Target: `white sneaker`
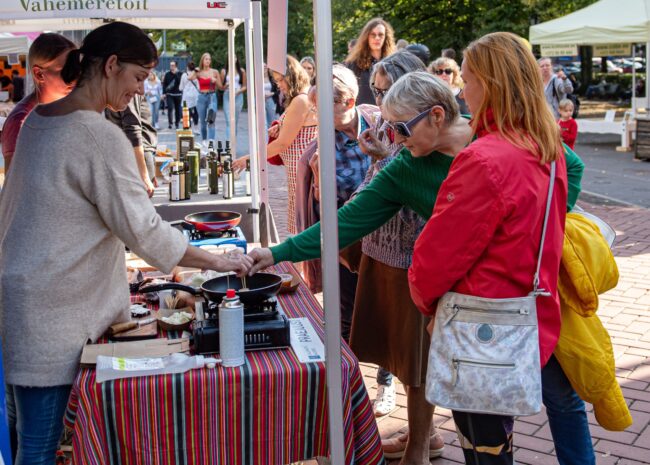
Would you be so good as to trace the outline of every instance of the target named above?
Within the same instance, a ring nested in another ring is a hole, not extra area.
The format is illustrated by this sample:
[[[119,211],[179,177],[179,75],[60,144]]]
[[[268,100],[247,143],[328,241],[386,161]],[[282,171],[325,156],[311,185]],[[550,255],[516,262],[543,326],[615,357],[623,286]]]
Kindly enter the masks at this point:
[[[377,395],[373,403],[373,410],[376,417],[384,416],[390,413],[396,407],[396,397],[395,382],[388,386],[382,385],[378,385]]]

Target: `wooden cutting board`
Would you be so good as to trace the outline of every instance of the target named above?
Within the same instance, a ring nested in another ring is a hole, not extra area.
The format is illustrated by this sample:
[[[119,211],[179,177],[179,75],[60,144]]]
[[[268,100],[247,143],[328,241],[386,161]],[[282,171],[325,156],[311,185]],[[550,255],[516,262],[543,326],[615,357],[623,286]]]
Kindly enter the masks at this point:
[[[158,328],[157,321],[154,321],[148,324],[140,326],[140,327],[110,336],[110,339],[114,341],[134,341],[146,339],[152,339],[157,337],[158,332]]]

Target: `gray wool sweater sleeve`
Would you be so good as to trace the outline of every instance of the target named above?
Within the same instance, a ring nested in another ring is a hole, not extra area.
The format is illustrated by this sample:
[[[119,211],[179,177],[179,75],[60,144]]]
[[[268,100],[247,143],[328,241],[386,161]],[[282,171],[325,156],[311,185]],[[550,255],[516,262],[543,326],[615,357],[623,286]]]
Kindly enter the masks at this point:
[[[6,383],[27,386],[51,386],[72,384],[79,369],[80,354],[85,343],[97,340],[113,322],[128,320],[130,306],[124,251],[125,245],[161,270],[168,271],[181,260],[188,246],[183,235],[158,217],[139,178],[131,146],[121,130],[97,112],[79,111],[63,116],[43,117],[35,109],[26,120],[21,130],[13,162],[0,195],[0,333]]]

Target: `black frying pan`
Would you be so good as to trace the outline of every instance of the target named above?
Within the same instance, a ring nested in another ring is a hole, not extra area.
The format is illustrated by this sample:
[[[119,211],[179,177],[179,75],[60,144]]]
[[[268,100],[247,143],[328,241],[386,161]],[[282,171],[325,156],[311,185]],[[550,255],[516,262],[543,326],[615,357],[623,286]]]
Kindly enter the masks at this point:
[[[266,273],[257,273],[246,278],[247,291],[239,291],[243,287],[241,279],[233,275],[219,277],[205,281],[200,288],[196,288],[176,283],[166,283],[143,287],[138,290],[139,293],[150,293],[170,289],[182,290],[195,295],[203,294],[207,300],[218,303],[225,297],[227,289],[234,289],[243,304],[258,304],[275,296],[278,292],[281,286],[282,278],[276,274]]]

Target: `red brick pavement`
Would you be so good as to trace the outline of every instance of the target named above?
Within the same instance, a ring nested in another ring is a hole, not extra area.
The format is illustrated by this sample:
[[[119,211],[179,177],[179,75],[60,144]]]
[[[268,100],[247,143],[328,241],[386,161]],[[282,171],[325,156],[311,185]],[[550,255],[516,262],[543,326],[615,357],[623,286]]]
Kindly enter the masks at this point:
[[[601,297],[598,314],[609,332],[614,346],[618,378],[635,422],[626,432],[608,432],[596,424],[590,404],[588,408],[590,427],[599,465],[633,465],[650,464],[650,210],[642,208],[602,206],[580,202],[582,207],[604,219],[617,230],[617,239],[613,248],[620,273],[619,285]],[[546,414],[542,412],[536,416],[523,418],[516,422],[515,430],[516,462],[524,464],[557,464]],[[449,410],[437,409],[433,420],[445,439],[446,447],[442,457],[431,462],[436,465],[463,463],[463,456],[456,437],[454,424]],[[271,167],[269,174],[270,199],[281,238],[286,237],[286,193],[284,167]],[[397,408],[389,415],[377,420],[382,437],[390,437],[407,430],[406,400],[402,386],[398,383]],[[376,365],[363,364],[362,369],[370,397],[374,398],[376,391]]]

